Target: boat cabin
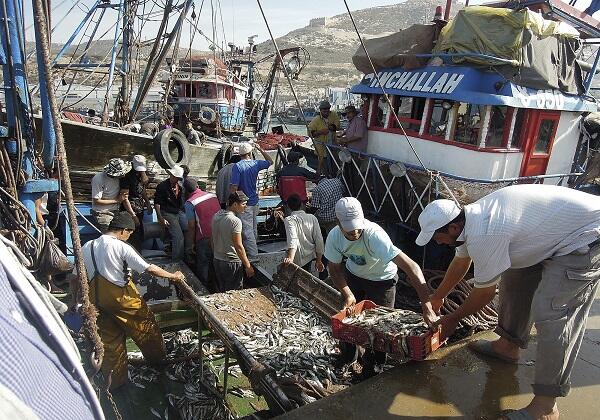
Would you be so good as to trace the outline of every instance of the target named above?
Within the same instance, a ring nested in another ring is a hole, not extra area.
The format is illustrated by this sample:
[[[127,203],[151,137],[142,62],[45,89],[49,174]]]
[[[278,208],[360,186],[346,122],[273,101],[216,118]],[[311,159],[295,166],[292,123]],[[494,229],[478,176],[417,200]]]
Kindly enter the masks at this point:
[[[173,77],[167,103],[172,107],[175,119],[182,125],[189,120],[206,131],[218,131],[232,133],[241,133],[245,125],[245,118],[246,98],[249,88],[238,76],[231,72],[221,63],[214,64],[211,59],[204,59],[185,63],[180,66],[177,72]],[[166,85],[169,80],[163,80]]]
[[[350,90],[363,98],[362,114],[369,128],[368,153],[420,167],[419,157],[427,169],[458,177],[488,181],[534,176],[565,175],[580,170],[575,163],[581,139],[579,125],[582,117],[599,109],[589,91],[595,68],[580,62],[583,38],[578,31],[562,22],[546,20],[538,13],[528,10],[517,11],[478,6],[464,8],[451,22],[419,25],[388,37],[368,40],[366,49],[371,49],[377,72],[364,70],[364,78]],[[478,35],[464,36],[470,26],[490,24],[499,25],[517,17],[523,22],[522,36],[511,28],[498,30],[500,40],[476,40],[465,46],[465,39],[475,39]],[[389,52],[391,43],[407,45],[415,33],[431,35],[430,45],[415,51],[395,51],[395,58]],[[360,70],[368,66],[359,66],[361,48],[354,56],[354,62]],[[550,62],[557,56],[559,62],[545,68],[541,61]],[[398,62],[398,66],[376,65],[380,63]],[[539,53],[550,54],[553,49],[561,52],[550,57]],[[545,182],[559,182],[561,177],[551,178]],[[489,51],[508,52],[493,55]]]
[[[364,100],[362,112],[369,129],[368,152],[416,165],[418,161],[404,137],[403,132],[408,136],[420,157],[428,168],[463,177],[491,180],[549,174],[567,174],[571,172],[573,160],[579,141],[579,122],[583,113],[597,111],[597,104],[583,96],[568,95],[556,90],[536,90],[505,81],[500,75],[471,67],[450,65],[446,66],[429,66],[414,70],[405,70],[401,68],[387,69],[378,72],[379,80],[372,73],[365,75],[361,83],[353,87],[352,92],[362,95]],[[395,119],[379,85],[379,81],[385,86],[387,94],[402,126]]]

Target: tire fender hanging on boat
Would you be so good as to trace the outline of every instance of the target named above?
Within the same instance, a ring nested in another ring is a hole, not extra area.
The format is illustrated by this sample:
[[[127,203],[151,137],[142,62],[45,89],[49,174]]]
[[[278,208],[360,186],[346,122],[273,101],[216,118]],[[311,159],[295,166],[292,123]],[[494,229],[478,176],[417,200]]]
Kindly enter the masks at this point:
[[[215,122],[217,115],[215,110],[207,106],[202,106],[200,109],[199,115],[199,119],[203,124],[208,125],[209,125]]]
[[[180,131],[174,128],[170,128],[161,131],[155,136],[153,141],[155,158],[162,168],[169,169],[176,165],[188,165],[191,154],[189,144],[184,134]],[[170,151],[171,141],[175,148],[174,158]]]

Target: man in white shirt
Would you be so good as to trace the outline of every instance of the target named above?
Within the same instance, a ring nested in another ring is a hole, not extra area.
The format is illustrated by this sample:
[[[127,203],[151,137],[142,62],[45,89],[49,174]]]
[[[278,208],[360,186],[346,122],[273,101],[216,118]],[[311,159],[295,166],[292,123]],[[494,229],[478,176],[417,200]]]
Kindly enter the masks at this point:
[[[121,194],[120,182],[120,178],[124,177],[132,168],[132,163],[119,158],[112,158],[104,168],[102,172],[95,174],[91,181],[92,193],[92,217],[96,225],[102,232],[106,231],[113,217],[113,212],[118,211],[121,204],[127,197],[126,193]]]
[[[113,218],[106,233],[96,240],[86,243],[83,248],[83,258],[90,284],[89,290],[91,303],[95,305],[99,312],[97,323],[100,336],[104,345],[105,354],[101,368],[106,380],[111,374],[111,389],[115,389],[127,382],[127,364],[126,337],[131,337],[136,343],[149,363],[157,363],[166,358],[165,345],[159,328],[152,312],[139,294],[132,280],[131,270],[141,273],[146,271],[155,276],[166,278],[176,283],[184,280],[184,275],[180,271],[170,273],[155,265],[149,264],[126,242],[135,228],[133,218],[126,212],[117,212]]]
[[[415,242],[422,247],[432,239],[438,243],[457,247],[455,257],[449,267],[442,283],[431,297],[434,308],[440,308],[443,300],[474,264],[474,288],[464,303],[454,312],[441,318],[442,332],[445,338],[453,333],[461,319],[476,312],[492,300],[499,285],[499,323],[496,333],[501,337],[495,341],[475,341],[470,347],[476,351],[510,363],[518,362],[520,349],[527,346],[532,325],[536,325],[538,344],[533,388],[535,396],[528,406],[516,412],[519,418],[554,419],[559,416],[555,398],[567,395],[570,389],[570,374],[585,331],[586,320],[598,288],[600,276],[600,197],[563,187],[544,185],[518,185],[500,189],[461,209],[451,200],[437,200],[429,204],[418,217],[422,231]]]
[[[284,219],[287,242],[287,254],[284,260],[284,264],[289,264],[292,262],[309,272],[311,271],[311,262],[315,258],[315,267],[319,273],[325,269],[322,260],[324,249],[324,244],[322,235],[317,218],[314,215],[308,214],[302,209],[303,203],[300,197],[296,193],[288,198],[287,204],[291,211],[291,215]]]

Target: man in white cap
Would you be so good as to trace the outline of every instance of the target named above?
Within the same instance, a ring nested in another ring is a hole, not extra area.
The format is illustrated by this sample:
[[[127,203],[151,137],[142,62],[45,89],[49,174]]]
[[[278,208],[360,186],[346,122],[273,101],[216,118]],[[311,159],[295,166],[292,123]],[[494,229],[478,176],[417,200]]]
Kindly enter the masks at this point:
[[[256,160],[252,159],[251,154],[253,147],[252,143],[248,142],[242,142],[239,147],[240,161],[235,164],[232,169],[230,184],[230,192],[243,191],[248,198],[247,204],[243,213],[239,215],[243,226],[242,234],[244,247],[251,261],[256,260],[258,255],[257,240],[257,217],[259,209],[258,203],[257,184],[258,175],[261,170],[268,169],[273,163],[272,159],[257,143],[255,147],[263,156],[265,160]]]
[[[570,389],[570,375],[584,334],[587,317],[600,283],[600,197],[567,188],[548,185],[520,185],[502,188],[461,209],[451,200],[437,200],[429,204],[418,217],[422,229],[415,243],[422,246],[432,239],[438,243],[456,247],[456,255],[449,267],[443,281],[431,297],[434,308],[440,308],[443,300],[474,264],[474,288],[463,304],[452,313],[441,318],[442,333],[445,338],[453,333],[461,319],[478,311],[493,299],[499,286],[499,322],[496,332],[500,337],[494,341],[475,340],[469,347],[475,351],[509,363],[517,363],[521,348],[527,347],[533,322],[536,327],[538,341],[533,389],[535,397],[527,407],[508,414],[506,418],[557,419],[559,415],[555,398],[567,395]]]
[[[428,324],[432,324],[438,319],[429,301],[429,291],[419,265],[394,246],[388,234],[378,225],[365,219],[360,202],[355,197],[343,197],[336,204],[335,209],[338,225],[332,229],[327,238],[325,248],[325,256],[329,262],[328,267],[335,286],[340,290],[344,299],[344,308],[351,310],[358,300],[370,300],[379,305],[394,308],[398,267],[406,273],[408,281],[415,289],[421,299],[424,318]],[[374,364],[385,362],[385,353],[374,352],[376,354],[366,353],[363,359],[363,370],[366,377],[374,373]],[[343,351],[344,356],[353,356],[353,347]],[[348,258],[344,268],[342,261],[344,257]]]
[[[173,168],[167,170],[170,177],[158,184],[156,190],[154,198],[154,202],[158,220],[170,233],[172,242],[172,252],[171,256],[173,261],[179,261],[184,259],[185,243],[184,233],[187,229],[187,220],[183,208],[183,189],[182,185],[184,174],[184,169],[176,164]]]
[[[122,194],[121,192],[119,179],[123,177],[130,171],[132,167],[131,163],[119,158],[112,158],[104,168],[102,172],[95,174],[91,181],[92,193],[92,218],[99,229],[103,232],[107,229],[113,217],[113,213],[119,210],[122,201],[126,199],[126,195]]]
[[[142,224],[145,208],[149,214],[152,214],[152,207],[146,192],[146,187],[149,181],[146,171],[146,158],[142,155],[135,155],[132,160],[132,168],[120,181],[121,194],[125,195],[126,199],[121,204],[121,210],[126,211],[131,215],[137,228],[130,238],[130,242],[136,249],[140,250],[143,237],[143,222]]]

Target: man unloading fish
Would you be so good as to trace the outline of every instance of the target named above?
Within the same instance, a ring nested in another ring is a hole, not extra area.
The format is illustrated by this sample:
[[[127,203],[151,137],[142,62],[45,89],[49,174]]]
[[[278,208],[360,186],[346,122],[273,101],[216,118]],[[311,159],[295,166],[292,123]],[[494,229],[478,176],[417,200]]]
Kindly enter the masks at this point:
[[[131,269],[139,273],[145,272],[176,282],[184,281],[184,274],[179,271],[171,273],[155,265],[147,263],[135,250],[132,246],[126,243],[135,228],[133,218],[126,212],[115,213],[106,233],[97,239],[84,244],[82,251],[87,274],[90,279],[90,301],[95,305],[99,312],[97,324],[105,352],[101,369],[106,379],[110,378],[112,390],[128,382],[126,336],[132,337],[149,363],[158,363],[166,357],[164,341],[153,314],[135,287],[131,275]]]
[[[462,209],[451,200],[437,200],[429,204],[419,216],[421,231],[415,243],[422,246],[432,239],[438,243],[457,247],[456,255],[450,265],[443,281],[431,298],[434,308],[440,308],[443,300],[474,264],[474,288],[465,301],[456,311],[441,318],[442,334],[446,337],[453,333],[461,319],[478,311],[492,300],[499,287],[499,320],[496,332],[500,337],[495,341],[475,341],[469,346],[472,350],[509,363],[518,363],[521,348],[527,348],[533,322],[536,327],[538,344],[535,364],[534,397],[527,407],[507,414],[507,419],[558,419],[559,413],[555,398],[568,395],[570,388],[570,377],[585,331],[586,321],[600,282],[600,197],[563,187],[544,185],[520,185],[503,188],[488,195]]]
[[[429,300],[429,292],[422,272],[418,265],[393,244],[385,230],[378,225],[365,219],[360,201],[353,197],[343,197],[336,204],[335,209],[338,225],[332,229],[327,238],[325,248],[325,256],[329,261],[330,273],[335,285],[340,291],[344,299],[344,307],[351,311],[357,300],[370,300],[379,305],[392,308],[394,307],[398,267],[406,273],[408,281],[416,290],[422,303],[423,315],[427,324],[433,324],[438,318]],[[385,353],[377,352],[367,352],[363,358],[363,376],[368,377],[374,373],[375,364],[382,364],[385,360]],[[348,362],[355,358],[356,347],[352,345],[343,344],[340,361]],[[341,265],[344,257],[347,258],[345,266]]]

